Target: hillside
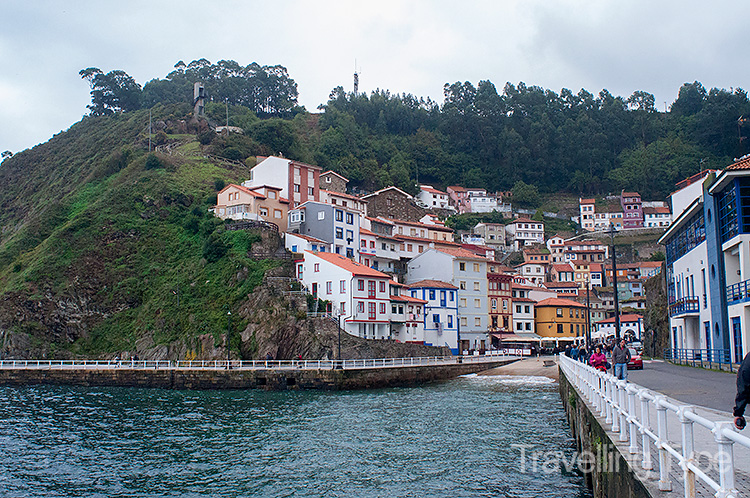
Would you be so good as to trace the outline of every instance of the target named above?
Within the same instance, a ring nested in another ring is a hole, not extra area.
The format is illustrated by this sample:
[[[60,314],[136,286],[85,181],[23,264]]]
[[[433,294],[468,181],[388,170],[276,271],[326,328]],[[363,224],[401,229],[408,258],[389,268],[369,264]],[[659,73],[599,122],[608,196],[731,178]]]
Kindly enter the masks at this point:
[[[209,333],[218,336],[226,327],[227,310],[235,311],[261,281],[265,270],[279,265],[277,261],[253,260],[246,252],[259,236],[240,231],[228,232],[207,210],[215,201],[215,186],[246,177],[247,168],[228,162],[205,160],[194,135],[167,136],[168,140],[179,144],[172,155],[147,153],[147,138],[141,133],[148,121],[148,111],[99,118],[86,118],[46,143],[4,161],[0,170],[0,195],[2,234],[0,253],[0,344],[6,353],[55,356],[90,355],[135,349],[136,341],[149,335],[155,344],[167,344]],[[161,108],[155,119],[168,124],[176,120],[173,108]],[[241,318],[234,326],[240,329],[246,325]]]

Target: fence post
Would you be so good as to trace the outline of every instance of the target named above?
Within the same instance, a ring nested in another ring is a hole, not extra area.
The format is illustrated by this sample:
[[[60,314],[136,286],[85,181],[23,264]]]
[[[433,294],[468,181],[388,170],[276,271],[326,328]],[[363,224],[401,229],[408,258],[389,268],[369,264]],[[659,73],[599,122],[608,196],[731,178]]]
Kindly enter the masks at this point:
[[[689,469],[688,464],[694,462],[694,444],[693,421],[686,417],[686,413],[693,413],[693,406],[682,406],[678,412],[678,417],[681,423],[682,433],[682,451],[685,462],[681,465],[683,469],[683,481],[686,498],[695,497],[696,489],[695,473]]]
[[[664,446],[668,438],[667,425],[667,408],[661,404],[667,399],[662,395],[656,395],[655,402],[657,413],[657,436],[658,434],[657,446],[659,453],[659,470],[660,474],[659,483],[659,489],[662,491],[672,491],[672,485],[668,475],[670,462],[668,453]]]
[[[614,418],[614,407],[615,399],[613,395],[613,382],[612,378],[608,377],[605,380],[607,391],[607,411],[605,423],[610,424],[613,432],[619,429],[617,424],[619,424],[615,416]]]
[[[635,404],[636,406],[636,389],[631,385],[627,385],[628,403],[629,438],[630,442],[629,450],[631,454],[638,454],[637,433],[637,428],[636,423],[637,417]]]
[[[720,485],[720,489],[715,495],[719,497],[724,497],[729,495],[736,496],[738,491],[735,488],[735,476],[733,452],[733,441],[723,435],[724,430],[732,430],[733,423],[727,422],[717,422],[713,430],[715,440],[718,445],[718,453],[717,457],[719,465]]]
[[[650,421],[649,408],[647,396],[648,390],[644,389],[641,389],[638,394],[640,399],[641,411],[641,426],[640,431],[642,435],[642,445],[643,459],[641,465],[644,470],[651,470],[653,467],[651,456],[651,445],[650,438],[646,432],[646,430],[650,430]]]
[[[619,411],[620,424],[619,441],[623,442],[628,440],[627,427],[626,396],[627,384],[625,380],[618,380],[617,383],[619,394],[619,403],[618,401],[619,408],[618,413]]]

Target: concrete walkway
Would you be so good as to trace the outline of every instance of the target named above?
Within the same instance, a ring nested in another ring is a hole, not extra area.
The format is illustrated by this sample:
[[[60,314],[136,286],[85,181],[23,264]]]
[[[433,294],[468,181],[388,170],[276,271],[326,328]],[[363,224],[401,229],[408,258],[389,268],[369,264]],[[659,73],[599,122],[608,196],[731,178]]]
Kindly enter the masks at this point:
[[[736,373],[713,371],[694,367],[677,365],[659,360],[645,360],[643,370],[628,371],[628,380],[647,388],[661,393],[682,402],[731,413],[736,393]]]
[[[541,357],[528,357],[506,365],[482,372],[480,375],[503,375],[526,376],[542,376],[551,378],[555,380],[559,380],[559,370],[554,356],[543,356]]]
[[[736,392],[736,374],[706,370],[698,368],[675,365],[658,360],[644,362],[644,371],[628,371],[628,381],[654,392],[665,394],[674,405],[692,405],[696,414],[710,421],[729,421],[733,419],[731,412]],[[716,462],[718,448],[712,432],[694,423],[694,443],[698,458],[699,466],[713,478],[718,480],[718,466]],[[734,444],[734,461],[737,468],[736,479],[736,487],[742,496],[750,496],[750,449]],[[677,415],[670,411],[667,416],[668,422],[668,440],[673,447],[681,449],[681,425]],[[670,471],[673,483],[673,493],[656,492],[654,496],[682,496],[682,472],[673,460]],[[712,496],[714,492],[698,481],[697,486],[698,496]],[[656,412],[652,404],[649,415],[651,429],[656,427]],[[655,449],[653,448],[654,464],[658,469],[658,460]],[[627,453],[627,442],[620,447],[624,454]],[[747,428],[741,434],[750,436]],[[612,434],[613,441],[617,441],[618,437]],[[603,427],[608,427],[600,417]]]

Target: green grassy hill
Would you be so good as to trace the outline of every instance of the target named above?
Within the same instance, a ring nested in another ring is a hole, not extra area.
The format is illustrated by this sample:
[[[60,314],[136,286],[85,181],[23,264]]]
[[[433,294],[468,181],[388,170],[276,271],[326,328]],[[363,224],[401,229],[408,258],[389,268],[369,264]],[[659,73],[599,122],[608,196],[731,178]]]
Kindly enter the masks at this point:
[[[227,311],[234,310],[261,281],[265,271],[279,262],[249,259],[246,251],[259,236],[248,232],[223,230],[223,223],[207,211],[215,202],[216,187],[246,179],[248,168],[226,162],[205,160],[194,134],[162,135],[162,141],[178,143],[171,155],[147,152],[148,110],[99,118],[88,117],[47,142],[4,161],[0,167],[0,349],[7,355],[66,357],[76,355],[90,356],[136,349],[136,342],[146,337],[156,345],[190,341],[204,334],[215,335],[217,343],[226,326]],[[185,127],[180,106],[154,108],[154,120]],[[243,327],[242,319],[234,327]]]

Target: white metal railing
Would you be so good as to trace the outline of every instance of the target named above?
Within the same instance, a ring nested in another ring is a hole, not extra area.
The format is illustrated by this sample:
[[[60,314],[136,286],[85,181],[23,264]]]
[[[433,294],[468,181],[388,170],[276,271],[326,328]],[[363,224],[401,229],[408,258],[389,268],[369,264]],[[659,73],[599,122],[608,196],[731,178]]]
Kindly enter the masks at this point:
[[[313,370],[341,368],[346,369],[357,369],[449,365],[461,363],[480,363],[496,361],[498,356],[509,357],[509,355],[495,350],[492,355],[455,357],[450,356],[438,357],[415,357],[368,359],[316,360],[209,360],[176,361],[172,360],[0,360],[0,369],[51,369],[55,370],[96,369],[185,370],[222,370],[228,367],[232,369],[309,369]]]
[[[735,476],[737,472],[734,455],[734,444],[750,449],[750,439],[736,431],[731,421],[711,421],[695,413],[698,407],[676,404],[663,395],[627,381],[619,380],[607,373],[599,371],[586,364],[574,360],[559,354],[560,365],[569,381],[605,420],[619,441],[629,443],[628,451],[633,455],[642,454],[641,469],[653,470],[652,447],[658,452],[659,490],[671,491],[672,483],[669,477],[670,458],[675,459],[682,470],[684,497],[696,497],[696,478],[714,491],[714,496],[721,498],[735,498],[740,496],[736,488]],[[712,476],[704,469],[698,466],[698,456],[693,429],[695,424],[708,430],[713,435],[715,462],[718,467],[718,476]],[[668,438],[669,429],[667,421],[668,411],[676,416],[680,426],[681,436],[679,442],[670,442]],[[649,417],[653,407],[656,413],[656,426]]]

